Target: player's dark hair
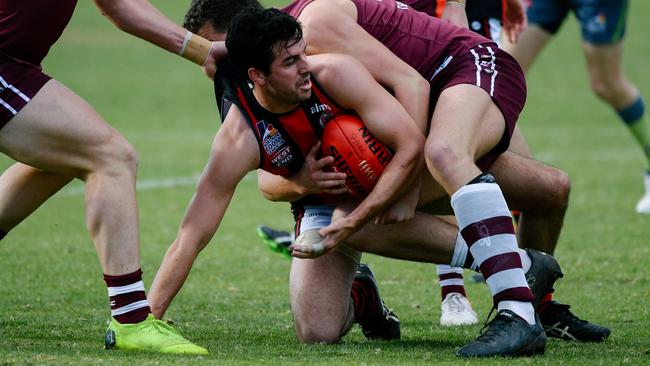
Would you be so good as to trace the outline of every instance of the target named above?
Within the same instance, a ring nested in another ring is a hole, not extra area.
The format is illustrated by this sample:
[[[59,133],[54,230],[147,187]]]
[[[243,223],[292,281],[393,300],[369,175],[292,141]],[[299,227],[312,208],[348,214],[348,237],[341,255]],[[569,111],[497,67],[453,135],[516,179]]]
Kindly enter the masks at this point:
[[[266,74],[270,74],[270,66],[274,59],[274,50],[280,50],[289,48],[301,40],[303,36],[301,25],[296,19],[276,9],[253,9],[249,8],[238,14],[233,20],[228,30],[226,41],[229,56],[238,69],[244,73],[251,67],[260,70]]]
[[[207,23],[211,24],[215,31],[222,33],[226,31],[235,15],[247,8],[252,8],[263,9],[262,4],[257,0],[192,0],[190,6],[185,15],[183,27],[196,34],[200,28]]]

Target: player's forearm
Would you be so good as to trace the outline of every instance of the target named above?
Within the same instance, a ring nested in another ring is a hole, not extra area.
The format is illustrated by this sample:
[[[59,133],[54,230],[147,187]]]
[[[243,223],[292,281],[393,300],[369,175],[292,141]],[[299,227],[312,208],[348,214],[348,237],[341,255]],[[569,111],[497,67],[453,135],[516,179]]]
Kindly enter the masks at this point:
[[[164,258],[160,268],[155,277],[148,295],[148,298],[152,312],[156,318],[161,319],[164,315],[170,304],[182,287],[199,252],[186,245],[184,246],[180,244],[181,234],[168,250]]]
[[[168,250],[159,269],[154,280],[150,291],[148,297],[153,314],[159,319],[162,317],[173,300],[182,287],[198,255],[201,251],[209,242],[216,231],[220,218],[215,225],[206,226],[198,222],[192,222],[188,220],[188,214],[192,213],[190,207],[176,239]]]
[[[401,82],[395,86],[393,92],[395,97],[400,103],[415,122],[418,128],[425,136],[428,132],[429,122],[428,118],[430,86],[428,82],[418,74],[414,74],[407,78],[403,78]]]
[[[408,191],[414,188],[414,183],[420,176],[416,173],[423,169],[424,165],[424,161],[421,153],[424,145],[424,136],[413,137],[411,143],[406,144],[403,148],[399,149],[386,167],[376,185],[371,192],[346,218],[352,222],[355,227],[359,228],[402,196]]]
[[[176,239],[168,250],[156,276],[149,295],[149,299],[152,311],[157,318],[162,317],[170,304],[183,285],[198,255],[210,241],[218,228],[230,201],[234,189],[222,192],[214,189],[209,179],[209,175],[204,174],[201,178],[195,195],[190,203],[182,222]]]
[[[258,185],[264,197],[268,200],[276,202],[291,202],[300,199],[306,195],[304,188],[292,181],[284,177],[272,174],[258,169]]]
[[[106,16],[120,29],[130,34],[147,41],[173,53],[180,54],[196,63],[201,65],[207,59],[211,44],[210,42],[194,35],[192,39],[186,39],[187,31],[170,20],[146,0],[94,0],[102,12]],[[186,57],[189,50],[198,50],[196,57]],[[188,42],[193,42],[189,45],[195,48],[188,48]]]
[[[459,2],[452,1],[448,0],[446,5],[441,16],[441,19],[449,22],[458,26],[465,28],[469,27],[465,6]]]

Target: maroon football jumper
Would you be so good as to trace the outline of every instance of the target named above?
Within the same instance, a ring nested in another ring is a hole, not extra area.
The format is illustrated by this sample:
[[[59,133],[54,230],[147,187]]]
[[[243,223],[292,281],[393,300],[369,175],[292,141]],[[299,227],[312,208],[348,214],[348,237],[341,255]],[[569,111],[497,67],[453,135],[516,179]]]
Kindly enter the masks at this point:
[[[22,109],[51,77],[42,72],[41,63],[48,53],[51,47],[58,39],[67,25],[78,0],[0,0],[0,129]]]
[[[431,83],[430,106],[432,111],[442,91],[449,87],[460,84],[474,84],[487,91],[504,116],[507,128],[501,141],[494,149],[477,161],[478,167],[485,171],[507,147],[519,114],[523,108],[526,97],[526,87],[523,72],[515,60],[492,41],[467,29],[459,27],[414,10],[404,3],[393,0],[370,1],[358,0],[351,0],[357,8],[357,23],[401,59],[410,65]],[[297,18],[305,7],[314,0],[297,0],[281,10]]]

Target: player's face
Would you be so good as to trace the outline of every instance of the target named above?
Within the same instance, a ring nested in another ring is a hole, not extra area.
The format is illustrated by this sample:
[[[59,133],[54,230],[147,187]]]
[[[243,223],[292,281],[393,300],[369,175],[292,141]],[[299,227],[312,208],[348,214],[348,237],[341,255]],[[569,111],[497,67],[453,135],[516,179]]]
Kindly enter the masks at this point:
[[[311,95],[311,89],[310,70],[306,56],[306,45],[303,39],[287,47],[278,47],[274,50],[275,58],[271,64],[270,71],[266,78],[268,87],[266,92],[278,103],[282,103],[295,106],[300,103],[307,100]]]

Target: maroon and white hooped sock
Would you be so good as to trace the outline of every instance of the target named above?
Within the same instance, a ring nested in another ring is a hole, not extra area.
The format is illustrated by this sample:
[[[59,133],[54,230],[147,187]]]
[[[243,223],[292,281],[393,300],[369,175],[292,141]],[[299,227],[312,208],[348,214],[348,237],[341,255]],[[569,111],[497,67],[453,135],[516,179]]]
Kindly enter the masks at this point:
[[[142,272],[140,268],[137,271],[127,274],[115,276],[103,274],[107,286],[111,309],[111,315],[121,324],[138,323],[145,320],[151,311],[149,305],[145,292],[144,284],[142,280]]]
[[[455,214],[462,237],[469,246],[469,250],[484,276],[492,294],[494,303],[499,310],[506,308],[512,310],[531,324],[535,323],[534,311],[531,303],[534,297],[527,283],[520,258],[511,215],[499,186],[491,175],[484,173],[479,176],[453,194],[451,198],[451,204]]]
[[[463,270],[462,268],[452,267],[448,265],[437,265],[437,271],[441,292],[441,300],[444,300],[448,294],[453,293],[458,293],[466,297],[467,297],[464,286]]]

